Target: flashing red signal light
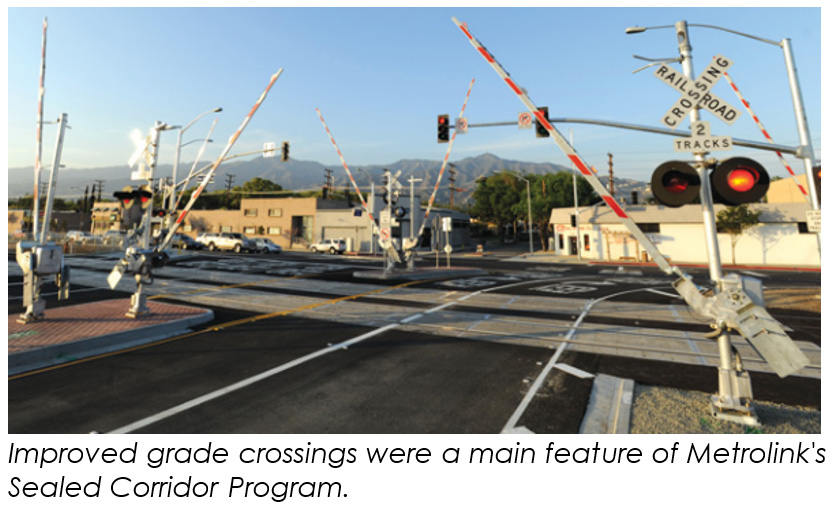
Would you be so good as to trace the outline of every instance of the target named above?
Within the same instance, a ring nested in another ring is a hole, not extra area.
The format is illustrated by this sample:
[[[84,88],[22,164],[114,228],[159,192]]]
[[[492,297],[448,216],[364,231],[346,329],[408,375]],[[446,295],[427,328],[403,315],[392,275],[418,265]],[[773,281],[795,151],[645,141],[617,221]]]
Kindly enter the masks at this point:
[[[769,188],[770,180],[767,171],[758,163],[751,159],[740,157],[734,157],[719,163],[712,172],[711,177],[713,197],[716,202],[728,205],[736,205],[757,202],[763,198]]]
[[[134,201],[133,188],[129,186],[122,188],[122,191],[116,192],[113,193],[113,196],[120,201],[122,205],[125,209],[129,209],[132,206]]]
[[[687,163],[678,161],[672,161],[661,164],[652,175],[651,187],[654,198],[660,203],[669,207],[679,207],[691,203],[698,196],[700,187],[700,179],[696,170]]]

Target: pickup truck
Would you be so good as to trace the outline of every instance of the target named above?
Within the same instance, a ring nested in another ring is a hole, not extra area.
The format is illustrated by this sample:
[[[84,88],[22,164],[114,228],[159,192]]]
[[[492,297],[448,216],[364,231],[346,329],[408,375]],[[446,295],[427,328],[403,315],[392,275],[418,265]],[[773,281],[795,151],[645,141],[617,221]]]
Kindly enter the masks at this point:
[[[257,250],[254,243],[244,235],[239,233],[224,233],[207,233],[198,235],[196,241],[211,251],[220,250],[231,250],[238,253],[244,251],[248,252]]]

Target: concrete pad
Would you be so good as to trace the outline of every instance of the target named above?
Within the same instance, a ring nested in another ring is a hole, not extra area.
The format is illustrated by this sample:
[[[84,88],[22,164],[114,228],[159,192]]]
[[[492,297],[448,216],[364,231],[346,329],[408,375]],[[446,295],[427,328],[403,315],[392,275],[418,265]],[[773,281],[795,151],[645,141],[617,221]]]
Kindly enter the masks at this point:
[[[579,432],[583,434],[629,434],[631,414],[634,384],[633,380],[620,378],[608,375],[598,374],[594,380],[589,402]]]
[[[211,321],[214,313],[207,309],[150,301],[146,302],[151,314],[137,318],[130,318],[125,316],[130,304],[129,300],[115,299],[78,305],[47,309],[44,320],[26,324],[17,323],[17,314],[8,315],[8,374],[12,375],[145,344],[184,333],[192,326]]]

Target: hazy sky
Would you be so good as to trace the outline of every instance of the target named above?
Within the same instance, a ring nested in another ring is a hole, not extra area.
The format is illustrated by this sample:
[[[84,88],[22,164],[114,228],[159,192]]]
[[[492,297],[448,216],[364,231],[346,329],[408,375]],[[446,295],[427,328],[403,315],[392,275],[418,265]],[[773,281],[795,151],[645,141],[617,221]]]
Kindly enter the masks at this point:
[[[444,113],[457,117],[471,78],[476,79],[466,111],[470,123],[514,121],[525,108],[475,50],[450,18],[457,16],[506,68],[537,105],[549,105],[551,117],[589,118],[656,126],[679,94],[653,76],[654,68],[631,74],[644,63],[631,55],[671,59],[679,54],[673,27],[626,36],[625,27],[673,25],[677,20],[721,26],[775,40],[791,38],[815,148],[820,157],[820,117],[821,13],[819,8],[718,8],[704,1],[699,8],[330,8],[87,8],[13,7],[8,9],[8,167],[33,166],[35,155],[35,128],[43,17],[48,18],[45,120],[52,121],[65,111],[70,121],[61,162],[68,168],[124,166],[134,149],[130,133],[137,130],[144,136],[156,120],[182,126],[210,108],[223,107],[223,113],[205,116],[185,133],[184,143],[205,137],[214,115],[220,119],[204,160],[214,160],[278,68],[286,69],[232,152],[260,150],[264,142],[290,141],[292,158],[340,164],[314,109],[319,106],[349,165],[380,164],[415,158],[442,160],[447,146],[436,142],[436,115]],[[798,138],[782,49],[717,30],[691,27],[695,71],[699,73],[713,56],[721,53],[736,62],[729,72],[777,144],[796,145]],[[593,126],[560,124],[560,132],[573,134],[577,151],[598,170],[607,167],[607,153],[614,153],[615,175],[646,180],[659,162],[687,157],[673,152],[671,137]],[[569,164],[550,139],[537,139],[532,131],[504,126],[475,128],[455,141],[451,161],[488,152],[509,159]],[[732,127],[704,112],[714,134],[760,141],[764,139],[746,111]],[[750,155],[765,164],[773,175],[786,175],[773,153],[736,150],[730,154]],[[160,164],[172,164],[176,132],[162,133]],[[43,162],[51,163],[57,126],[44,126]],[[724,79],[714,89],[715,94],[744,111]],[[195,142],[183,148],[183,160],[192,160],[200,143]]]

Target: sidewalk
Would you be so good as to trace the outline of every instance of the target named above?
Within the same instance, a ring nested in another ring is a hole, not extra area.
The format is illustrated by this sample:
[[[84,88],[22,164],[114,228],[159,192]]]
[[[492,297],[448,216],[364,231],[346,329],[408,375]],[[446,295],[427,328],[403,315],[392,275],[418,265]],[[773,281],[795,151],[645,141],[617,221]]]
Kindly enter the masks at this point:
[[[187,332],[193,326],[213,320],[212,310],[167,303],[148,301],[149,315],[135,319],[124,316],[129,307],[129,299],[113,299],[102,301],[47,309],[43,320],[27,324],[17,323],[18,313],[10,314],[8,318],[8,372],[9,376],[153,342]]]

